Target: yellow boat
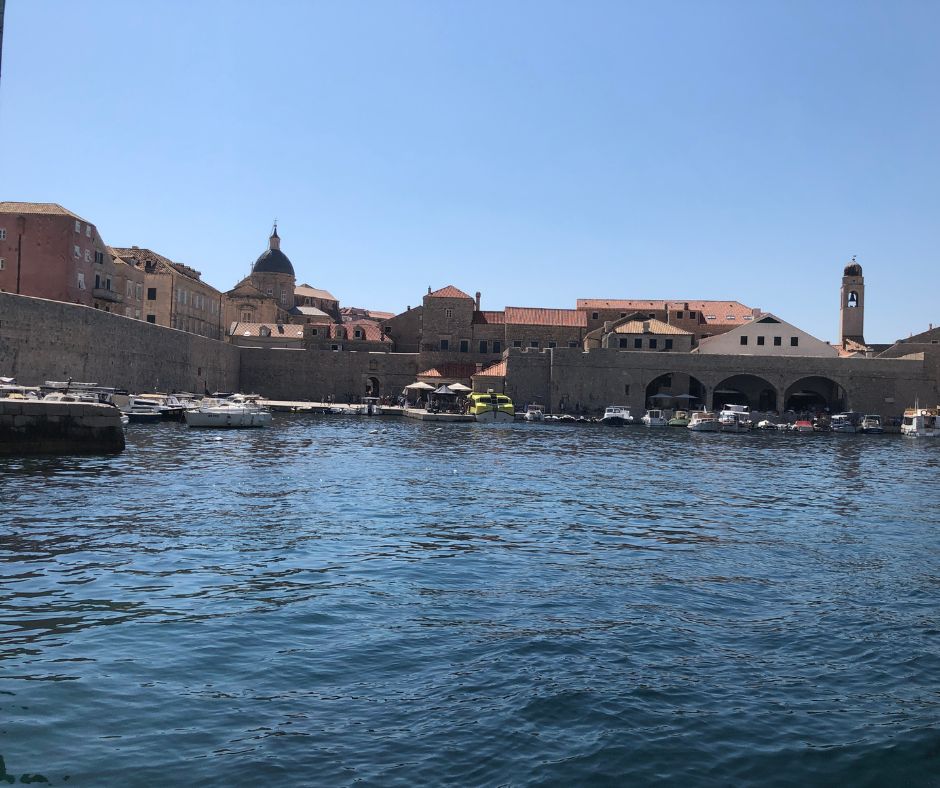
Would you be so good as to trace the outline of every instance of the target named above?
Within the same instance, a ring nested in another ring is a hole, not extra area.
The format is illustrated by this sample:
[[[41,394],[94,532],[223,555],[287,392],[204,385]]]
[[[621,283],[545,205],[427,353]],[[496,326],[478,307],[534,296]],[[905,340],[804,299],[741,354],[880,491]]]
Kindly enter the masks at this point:
[[[474,392],[469,395],[469,414],[474,415],[478,422],[513,421],[515,414],[513,403],[508,396],[490,391],[486,393]]]

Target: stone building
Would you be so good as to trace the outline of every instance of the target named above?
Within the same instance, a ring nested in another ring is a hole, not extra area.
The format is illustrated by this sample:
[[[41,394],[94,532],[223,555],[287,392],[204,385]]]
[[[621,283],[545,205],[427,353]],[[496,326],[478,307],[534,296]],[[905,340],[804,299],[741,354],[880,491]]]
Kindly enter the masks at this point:
[[[127,264],[142,269],[144,276],[143,313],[145,321],[214,339],[222,339],[224,335],[223,324],[223,294],[202,280],[200,272],[188,266],[173,261],[147,248],[133,247],[113,247],[112,252]]]
[[[339,301],[328,291],[304,283],[294,288],[294,304],[291,313],[291,321],[299,323],[317,322],[306,320],[310,315],[327,314],[332,322],[345,322],[339,307]]]
[[[304,348],[304,331],[303,326],[281,323],[260,323],[236,322],[230,326],[228,339],[233,344],[243,347]]]
[[[55,203],[0,202],[0,291],[90,306],[104,311],[124,314],[124,283],[127,273],[122,268],[120,277],[107,247],[94,224]]]
[[[587,333],[583,344],[584,350],[603,348],[652,352],[690,352],[692,348],[693,333],[662,321],[646,317],[644,313],[636,313],[614,321],[606,321],[603,326]]]
[[[864,347],[864,312],[865,302],[864,279],[861,266],[853,259],[844,269],[840,294],[840,342],[845,346],[848,340]]]
[[[309,350],[340,352],[344,351],[371,352],[392,352],[392,340],[384,334],[380,326],[372,321],[362,320],[340,324],[336,323],[314,324],[299,326],[303,330],[304,346]]]
[[[796,356],[835,357],[840,355],[838,349],[770,313],[765,313],[751,321],[722,334],[701,340],[698,346],[693,352],[701,354],[784,356]]]
[[[259,323],[290,323],[290,311],[294,305],[295,274],[291,260],[280,250],[280,238],[275,225],[269,238],[269,246],[254,262],[250,274],[225,293],[224,304],[224,325],[231,326],[234,322]]]

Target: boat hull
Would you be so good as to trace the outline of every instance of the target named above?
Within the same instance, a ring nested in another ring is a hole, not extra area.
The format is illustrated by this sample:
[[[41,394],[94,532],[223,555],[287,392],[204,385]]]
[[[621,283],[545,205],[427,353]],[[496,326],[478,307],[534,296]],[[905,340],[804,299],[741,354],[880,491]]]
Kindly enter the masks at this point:
[[[187,411],[183,417],[188,427],[213,428],[257,428],[267,426],[271,421],[271,413],[259,410],[238,412],[208,411]]]
[[[505,411],[499,410],[490,410],[475,414],[476,421],[482,423],[506,423],[514,421],[514,415]]]
[[[711,421],[704,422],[700,422],[690,423],[687,427],[687,429],[697,432],[718,432],[718,426],[717,422]]]
[[[634,423],[631,417],[628,422],[626,418],[618,416],[612,417],[605,417],[600,420],[600,425],[619,427]]]

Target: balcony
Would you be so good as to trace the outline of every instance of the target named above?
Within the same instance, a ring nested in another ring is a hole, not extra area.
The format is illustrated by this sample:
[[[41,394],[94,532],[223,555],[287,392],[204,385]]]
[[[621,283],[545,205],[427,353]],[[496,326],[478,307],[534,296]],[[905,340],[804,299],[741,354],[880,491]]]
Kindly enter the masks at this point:
[[[104,288],[97,287],[92,290],[93,298],[119,303],[123,302],[123,296],[118,292]]]

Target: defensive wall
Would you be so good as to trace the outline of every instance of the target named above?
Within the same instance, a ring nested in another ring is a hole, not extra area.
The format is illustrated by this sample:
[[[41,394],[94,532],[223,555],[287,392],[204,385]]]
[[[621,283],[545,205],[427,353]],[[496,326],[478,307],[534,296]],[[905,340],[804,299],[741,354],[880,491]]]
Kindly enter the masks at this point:
[[[699,397],[690,403],[694,406],[720,407],[727,391],[740,390],[748,394],[754,408],[762,396],[770,404],[767,410],[783,410],[787,402],[806,392],[816,392],[840,408],[897,417],[917,399],[923,404],[940,402],[936,369],[921,357],[895,359],[734,356],[600,349],[585,352],[578,349],[512,350],[508,351],[505,391],[519,406],[537,401],[555,412],[581,410],[597,413],[609,404],[625,404],[636,412],[643,412],[651,393],[664,390],[676,395],[699,391]]]
[[[191,391],[200,394],[207,390],[239,390],[239,349],[226,343],[79,305],[4,293],[0,293],[0,376],[14,376],[22,385],[37,385],[47,380],[94,382],[134,392],[161,390]]]

